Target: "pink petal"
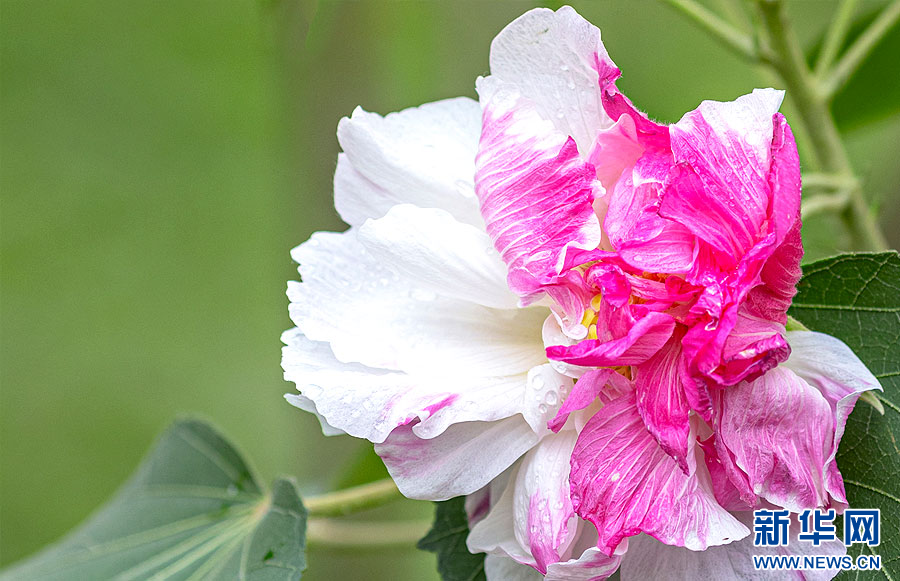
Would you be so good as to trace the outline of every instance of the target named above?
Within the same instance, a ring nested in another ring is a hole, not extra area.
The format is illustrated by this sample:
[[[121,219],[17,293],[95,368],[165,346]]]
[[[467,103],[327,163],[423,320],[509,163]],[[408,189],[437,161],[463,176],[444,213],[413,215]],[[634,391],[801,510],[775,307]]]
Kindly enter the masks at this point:
[[[557,414],[548,424],[548,428],[554,432],[559,432],[568,419],[571,413],[588,407],[602,392],[608,381],[615,371],[609,368],[590,370],[580,377],[560,408]]]
[[[466,422],[453,424],[438,436],[430,439],[423,439],[415,435],[413,428],[416,422],[394,429],[384,442],[375,444],[375,451],[382,459],[401,492],[410,499],[445,500],[452,497],[470,494],[480,489],[505,470],[537,443],[538,438],[521,416],[514,416],[500,421],[488,422]]]
[[[593,340],[584,340],[572,346],[551,346],[546,349],[548,358],[574,364],[598,367],[629,365],[635,365],[645,362],[657,352],[668,340],[675,326],[675,320],[667,313],[651,312],[642,318],[636,320],[624,336],[609,341]]]
[[[831,408],[834,420],[834,434],[833,443],[826,462],[826,489],[838,506],[846,503],[843,482],[835,460],[839,444],[844,432],[846,421],[860,395],[866,391],[872,390],[883,391],[880,383],[849,347],[839,340],[828,335],[812,332],[790,332],[787,337],[792,349],[791,356],[784,365],[820,392]]]
[[[718,399],[717,446],[720,458],[733,457],[735,465],[746,475],[747,483],[754,493],[777,505],[795,512],[830,505],[825,483],[826,464],[833,445],[834,417],[829,405],[820,392],[785,367],[779,367],[752,381],[746,382],[721,390]]]
[[[746,302],[748,312],[764,319],[784,325],[787,320],[787,311],[796,292],[796,286],[803,274],[800,265],[804,252],[800,234],[801,223],[799,218],[786,235],[780,246],[777,247],[765,263],[760,273],[761,284],[753,288],[747,295]]]
[[[672,149],[677,165],[670,177],[660,210],[660,214],[683,224],[718,251],[723,268],[735,262],[759,240],[768,218],[772,195],[768,178],[772,161],[773,119],[784,94],[773,90],[755,90],[752,94],[743,96],[733,102],[725,103],[706,101],[696,110],[687,114],[670,129]]]
[[[683,472],[688,473],[688,441],[690,429],[689,420],[690,408],[684,390],[680,363],[682,354],[681,343],[683,331],[674,333],[665,346],[646,362],[633,368],[635,374],[634,381],[637,409],[648,430],[656,439],[663,450],[673,458]]]
[[[692,476],[685,475],[673,459],[662,450],[637,413],[634,392],[625,394],[600,410],[582,431],[574,450],[570,477],[573,505],[580,516],[594,523],[599,533],[598,547],[610,556],[624,537],[646,532],[663,542],[700,550],[744,537],[749,531],[714,501],[708,474],[702,464],[697,465]]]
[[[574,141],[556,130],[539,116],[533,107],[516,95],[494,87],[485,78],[479,86],[484,112],[482,135],[476,163],[475,187],[488,233],[508,268],[508,286],[527,301],[535,300],[543,292],[554,286],[563,294],[576,295],[575,299],[564,301],[571,310],[564,311],[569,325],[577,325],[581,317],[581,306],[591,297],[582,295],[578,279],[567,275],[575,251],[595,249],[601,241],[600,223],[592,208],[595,180],[593,167],[581,159]]]
[[[790,528],[791,536],[787,547],[753,547],[753,535],[726,545],[711,547],[704,551],[691,551],[684,548],[665,545],[648,536],[640,535],[630,540],[628,553],[622,558],[621,573],[622,581],[671,580],[744,581],[750,579],[761,579],[777,581],[828,581],[837,574],[838,570],[764,572],[755,570],[752,555],[828,555],[837,557],[846,554],[846,547],[838,540],[825,542],[818,547],[798,539],[799,523],[795,521]],[[737,519],[748,527],[752,527],[753,515],[749,512],[733,514]]]

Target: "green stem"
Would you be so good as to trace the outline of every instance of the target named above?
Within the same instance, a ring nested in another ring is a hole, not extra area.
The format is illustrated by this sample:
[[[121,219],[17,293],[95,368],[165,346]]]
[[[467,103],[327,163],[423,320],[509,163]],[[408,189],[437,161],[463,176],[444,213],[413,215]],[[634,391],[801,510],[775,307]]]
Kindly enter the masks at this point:
[[[670,5],[698,23],[722,43],[739,54],[752,61],[758,60],[759,56],[756,45],[752,37],[742,32],[694,0],[664,0]]]
[[[822,90],[827,100],[831,99],[844,85],[867,57],[871,51],[884,36],[900,19],[900,0],[895,0],[884,8],[870,25],[859,37],[840,59],[831,71],[822,74]]]
[[[802,181],[804,190],[808,193],[812,189],[832,190],[850,189],[859,185],[858,180],[850,176],[839,174],[832,174],[812,172],[804,172]]]
[[[309,512],[310,516],[341,516],[383,505],[403,497],[392,480],[390,478],[342,490],[309,497],[304,500],[304,504]]]
[[[407,547],[413,545],[427,533],[431,523],[426,521],[347,521],[325,518],[313,518],[307,522],[307,542],[314,547],[345,548],[376,548]]]
[[[848,190],[844,190],[836,193],[828,195],[822,194],[806,198],[802,201],[801,208],[801,215],[804,220],[815,214],[830,211],[844,211],[848,205],[850,196]]]
[[[798,40],[788,20],[781,0],[759,0],[761,23],[767,34],[771,52],[768,62],[780,76],[797,107],[797,111],[809,137],[814,154],[823,172],[852,177],[853,170],[828,106],[827,97],[821,89],[807,66]],[[887,249],[887,243],[859,188],[852,188],[850,192],[849,206],[842,216],[850,229],[858,246],[876,250]]]
[[[859,0],[841,0],[835,16],[827,32],[823,46],[819,56],[816,62],[816,67],[815,71],[818,78],[825,77],[840,50],[849,28]]]

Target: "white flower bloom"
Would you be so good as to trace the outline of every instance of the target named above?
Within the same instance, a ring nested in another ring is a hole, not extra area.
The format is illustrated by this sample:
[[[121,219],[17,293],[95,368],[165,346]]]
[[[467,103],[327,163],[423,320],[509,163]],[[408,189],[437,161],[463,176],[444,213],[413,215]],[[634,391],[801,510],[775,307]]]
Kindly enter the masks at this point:
[[[301,395],[286,396],[292,404],[318,415],[326,433],[345,433],[373,441],[404,495],[414,498],[443,499],[476,492],[551,432],[546,427],[573,383],[548,366],[541,331],[550,309],[541,306],[521,307],[506,283],[506,267],[486,234],[474,193],[473,174],[481,127],[481,109],[476,101],[460,98],[433,103],[381,117],[358,109],[339,125],[338,136],[342,148],[335,180],[335,204],[350,229],[342,233],[317,233],[293,251],[303,282],[289,284],[290,315],[297,328],[283,334],[285,379],[296,382]]]
[[[786,313],[800,274],[799,161],[791,132],[778,110],[783,93],[761,89],[730,103],[706,102],[672,126],[655,125],[614,87],[618,73],[594,28],[568,7],[532,10],[505,28],[491,46],[491,76],[477,81],[481,103],[461,97],[381,116],[358,109],[337,127],[341,148],[335,179],[335,206],[350,228],[342,233],[317,233],[292,251],[303,282],[289,282],[290,314],[296,328],[284,333],[283,368],[300,393],[286,396],[293,405],[317,415],[326,434],[347,434],[372,441],[404,496],[438,501],[467,494],[470,551],[485,553],[488,580],[586,581],[605,578],[621,567],[622,579],[741,579],[752,565],[747,512],[765,502],[795,510],[847,504],[835,457],[846,419],[861,393],[881,386],[844,343],[822,334],[785,332]],[[842,544],[819,547],[819,554],[844,552]]]

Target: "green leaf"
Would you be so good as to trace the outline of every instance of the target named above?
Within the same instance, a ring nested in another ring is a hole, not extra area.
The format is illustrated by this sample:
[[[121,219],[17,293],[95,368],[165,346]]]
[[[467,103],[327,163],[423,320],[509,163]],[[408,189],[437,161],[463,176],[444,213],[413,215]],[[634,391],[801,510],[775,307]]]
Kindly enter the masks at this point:
[[[442,502],[437,502],[434,522],[430,531],[416,546],[420,549],[437,553],[438,571],[443,581],[486,581],[484,570],[485,554],[471,554],[466,547],[466,538],[469,532],[468,521],[464,507],[465,497],[458,497]]]
[[[24,579],[59,580],[85,579],[152,580],[246,579],[252,581],[299,580],[306,565],[305,556],[306,511],[292,482],[281,478],[274,483],[272,492],[266,495],[237,451],[209,425],[195,420],[176,421],[163,435],[132,477],[110,501],[78,529],[56,544],[0,574],[0,581]]]
[[[812,330],[834,335],[847,343],[880,381],[885,393],[877,395],[886,409],[883,416],[870,405],[860,402],[849,418],[837,458],[851,506],[859,508],[879,508],[881,512],[881,545],[872,549],[864,545],[853,545],[848,551],[854,556],[872,551],[882,556],[882,572],[844,572],[840,579],[900,579],[900,256],[893,252],[844,255],[806,265],[790,314]]]

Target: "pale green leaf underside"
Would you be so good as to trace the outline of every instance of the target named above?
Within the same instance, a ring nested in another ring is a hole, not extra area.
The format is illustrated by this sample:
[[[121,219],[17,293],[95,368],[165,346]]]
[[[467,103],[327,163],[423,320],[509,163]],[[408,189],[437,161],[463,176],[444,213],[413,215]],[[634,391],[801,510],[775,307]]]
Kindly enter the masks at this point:
[[[277,480],[270,495],[265,495],[245,462],[224,438],[203,422],[187,420],[177,422],[167,430],[127,484],[82,526],[55,545],[2,573],[0,581],[23,580],[183,580],[228,579],[255,581],[299,580],[305,565],[306,512],[291,481]]]

